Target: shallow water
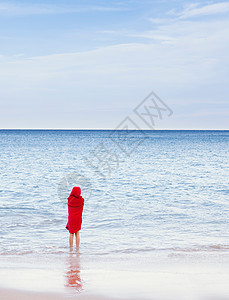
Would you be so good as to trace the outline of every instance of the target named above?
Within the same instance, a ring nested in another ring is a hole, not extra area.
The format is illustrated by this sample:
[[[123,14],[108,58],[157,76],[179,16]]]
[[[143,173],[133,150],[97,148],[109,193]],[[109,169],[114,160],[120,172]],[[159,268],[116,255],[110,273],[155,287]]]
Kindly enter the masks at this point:
[[[44,255],[51,254],[56,255],[68,253],[68,233],[65,227],[67,220],[67,197],[72,187],[78,185],[82,187],[82,192],[85,202],[81,235],[81,252],[85,255],[153,255],[157,252],[169,255],[192,252],[218,255],[229,253],[229,225],[228,221],[229,205],[228,173],[229,167],[228,153],[229,143],[229,131],[131,131],[126,139],[126,132],[119,133],[112,131],[36,130],[0,130],[1,163],[0,210],[1,225],[0,230],[0,255],[5,257],[15,255]]]

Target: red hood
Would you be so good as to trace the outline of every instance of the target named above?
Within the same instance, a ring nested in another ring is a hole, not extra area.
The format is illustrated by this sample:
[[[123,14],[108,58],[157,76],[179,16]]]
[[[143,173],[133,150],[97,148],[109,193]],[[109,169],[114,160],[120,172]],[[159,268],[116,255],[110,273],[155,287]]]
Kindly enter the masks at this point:
[[[81,191],[80,187],[74,187],[71,192],[70,196],[80,197],[81,193]]]
[[[72,190],[72,191],[69,197],[68,198],[68,206],[75,207],[79,207],[84,205],[84,200],[81,195],[81,191],[80,187],[74,187]]]

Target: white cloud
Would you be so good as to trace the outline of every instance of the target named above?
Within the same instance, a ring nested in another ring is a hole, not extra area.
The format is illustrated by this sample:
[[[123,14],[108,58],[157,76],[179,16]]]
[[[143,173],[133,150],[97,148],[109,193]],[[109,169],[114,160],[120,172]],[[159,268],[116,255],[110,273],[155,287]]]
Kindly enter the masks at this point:
[[[151,43],[139,43],[121,44],[84,52],[65,54],[58,54],[27,59],[23,57],[14,57],[11,62],[1,66],[2,80],[7,77],[15,77],[15,83],[25,79],[38,84],[50,80],[56,85],[57,89],[59,85],[58,80],[64,79],[67,87],[71,83],[77,85],[78,83],[83,84],[97,85],[104,82],[110,86],[116,82],[127,84],[133,80],[137,83],[139,79],[147,82],[151,81],[158,85],[168,84],[178,86],[182,83],[187,87],[190,83],[192,84],[209,80],[219,82],[219,77],[221,81],[226,70],[229,39],[228,29],[229,25],[229,21],[220,20],[209,23],[180,21],[161,25],[155,30],[134,34],[137,36],[156,40]],[[165,41],[169,41],[169,44],[164,44]]]
[[[168,22],[168,18],[148,18],[149,21],[154,24],[160,24],[167,23]]]
[[[7,5],[8,4],[0,3],[0,11],[4,11],[8,9],[9,6]]]
[[[0,3],[0,14],[16,16],[14,15],[29,15],[52,14],[56,14],[77,13],[91,11],[102,11],[100,12],[117,11],[125,10],[127,9],[122,7],[116,6],[96,6],[90,5],[86,6],[78,5],[70,5],[72,6],[61,4],[63,5],[37,4],[27,4],[20,4],[16,2],[14,3]]]
[[[139,32],[127,30],[105,30],[101,31],[96,32],[104,36],[104,40],[107,36],[113,36],[125,38],[136,38],[156,40],[164,42],[168,42],[176,40],[175,39],[175,38],[171,36],[167,36],[162,34],[158,31],[156,30],[152,30]]]
[[[0,62],[1,76],[1,91],[11,94],[14,88],[21,97],[31,99],[30,93],[38,92],[45,94],[49,90],[49,99],[44,101],[52,101],[51,99],[59,99],[61,93],[71,94],[71,98],[82,96],[86,100],[78,105],[87,107],[89,99],[89,90],[94,91],[94,99],[99,102],[99,97],[106,89],[110,93],[117,93],[118,88],[122,94],[125,90],[133,89],[147,91],[152,88],[160,92],[165,90],[165,97],[171,97],[177,102],[187,101],[198,102],[198,100],[207,101],[224,100],[228,84],[227,77],[229,59],[227,59],[229,36],[227,29],[229,25],[229,21],[219,20],[210,23],[178,21],[172,23],[161,25],[154,31],[139,33],[139,37],[156,38],[152,43],[138,43],[122,44],[106,47],[84,52],[58,54],[31,58],[17,57],[12,58],[7,61],[2,58]],[[131,98],[126,99],[126,106],[130,105]],[[112,106],[121,104],[113,102]],[[50,99],[50,92],[50,91],[54,92]],[[165,44],[166,39],[171,43]]]
[[[138,32],[125,30],[121,31],[109,30],[101,31],[104,35],[115,34],[134,38],[134,42],[103,47],[85,52],[67,53],[28,58],[21,56],[8,57],[0,56],[0,76],[1,122],[7,116],[15,116],[5,122],[5,127],[9,127],[14,120],[21,117],[19,127],[25,127],[23,120],[25,114],[30,115],[30,122],[37,121],[26,127],[39,127],[39,123],[46,115],[46,120],[40,127],[78,127],[82,128],[91,127],[108,127],[113,128],[143,98],[153,89],[174,111],[173,117],[174,121],[170,120],[170,125],[191,128],[194,122],[197,129],[200,123],[202,128],[205,119],[201,118],[207,111],[209,126],[212,128],[226,124],[226,116],[222,113],[229,111],[223,108],[228,101],[229,87],[228,75],[229,59],[228,55],[229,49],[229,20],[225,19],[203,20],[188,20],[184,18],[169,18],[159,21],[155,29]],[[176,118],[176,108],[180,105],[184,105],[184,110],[191,108],[194,113],[186,120],[184,111]],[[199,108],[199,102],[206,103],[206,110],[201,105],[201,112]],[[220,111],[213,108],[221,102]],[[74,117],[79,111],[83,112],[81,116]],[[197,6],[192,6],[189,11],[197,9]],[[220,124],[223,114],[225,119]],[[52,119],[54,124],[49,125]],[[142,38],[141,43],[137,38]],[[208,107],[209,102],[213,105]],[[108,112],[105,116],[104,111]]]
[[[176,38],[171,36],[160,34],[161,33],[157,30],[153,30],[151,31],[147,31],[140,33],[130,34],[129,36],[142,38],[149,39],[157,41],[157,40],[163,42],[172,42],[176,41]]]
[[[210,4],[202,6],[199,6],[202,4],[198,3],[196,4],[191,4],[186,7],[182,12],[178,14],[181,19],[186,19],[186,18],[203,16],[210,15],[222,14],[223,13],[229,12],[229,2],[222,2],[220,3]]]

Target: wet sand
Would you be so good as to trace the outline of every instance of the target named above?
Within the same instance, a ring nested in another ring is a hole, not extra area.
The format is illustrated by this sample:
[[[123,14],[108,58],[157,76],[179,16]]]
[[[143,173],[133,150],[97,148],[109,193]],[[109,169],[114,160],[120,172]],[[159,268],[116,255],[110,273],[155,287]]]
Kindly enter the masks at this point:
[[[52,260],[49,258],[41,264],[41,261],[32,259],[29,263],[28,258],[18,260],[15,258],[10,262],[1,264],[0,271],[0,299],[3,300],[45,300],[80,299],[84,300],[129,299],[182,300],[229,300],[229,269],[228,258],[218,255],[218,261],[214,261],[208,254],[206,258],[198,261],[199,253],[191,257],[187,256],[163,259],[155,257],[128,257],[105,257],[101,258],[91,257],[89,258],[72,254],[66,256],[66,260],[62,258]]]
[[[64,300],[69,299],[69,296],[65,295],[61,295],[53,293],[49,293],[33,292],[8,289],[0,289],[0,299],[3,300],[32,300],[30,299],[37,300]],[[111,300],[115,298],[104,297],[102,296],[92,296],[94,295],[88,296],[78,295],[70,298],[70,299],[87,300]]]

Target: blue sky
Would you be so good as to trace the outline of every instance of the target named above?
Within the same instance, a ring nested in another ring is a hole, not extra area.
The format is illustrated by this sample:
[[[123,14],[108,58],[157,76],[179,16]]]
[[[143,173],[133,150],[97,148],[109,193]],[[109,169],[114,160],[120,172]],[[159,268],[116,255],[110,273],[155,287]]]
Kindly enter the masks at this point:
[[[165,116],[155,124],[155,129],[228,129],[229,104],[229,1],[188,1],[170,0],[97,1],[52,1],[0,1],[0,128],[114,128],[127,116],[134,119],[139,127],[148,129],[133,113],[134,108],[153,90],[174,112],[170,118]]]

